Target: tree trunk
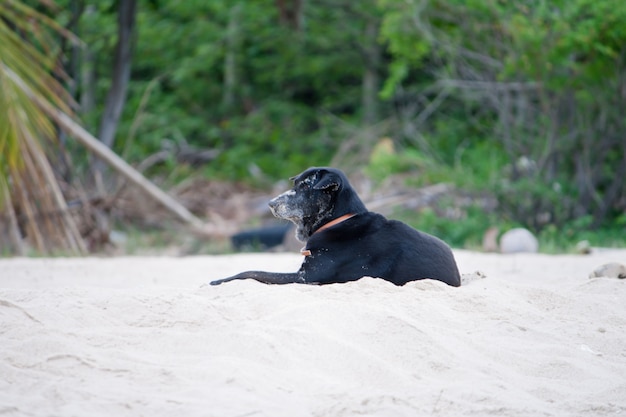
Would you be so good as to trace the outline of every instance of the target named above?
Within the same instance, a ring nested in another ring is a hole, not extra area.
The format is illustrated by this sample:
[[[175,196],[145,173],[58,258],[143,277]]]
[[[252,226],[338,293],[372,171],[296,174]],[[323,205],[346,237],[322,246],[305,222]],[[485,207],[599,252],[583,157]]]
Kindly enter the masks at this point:
[[[362,96],[363,120],[364,124],[369,125],[376,123],[378,120],[378,95],[380,87],[379,70],[381,59],[381,51],[378,42],[378,22],[373,19],[368,22],[365,33],[365,43],[364,47],[365,55],[365,71],[363,75],[362,86]]]
[[[89,114],[95,107],[96,86],[95,59],[93,51],[87,45],[82,48],[80,75],[81,92],[79,100],[80,106],[80,110],[82,114]],[[96,12],[94,6],[91,5],[86,7],[85,14],[89,16],[94,15]],[[88,130],[95,131],[96,126],[87,126]]]
[[[88,114],[94,110],[96,101],[96,91],[95,60],[94,53],[86,46],[83,51],[83,55],[81,73],[81,84],[80,107],[81,114]],[[95,122],[94,125],[86,127],[95,129]]]
[[[65,130],[100,158],[105,161],[118,172],[135,185],[138,186],[183,221],[197,228],[201,228],[203,222],[195,216],[179,203],[147,179],[102,143],[86,131],[65,114],[55,109],[45,108],[46,112]]]
[[[224,74],[222,104],[222,108],[224,112],[229,112],[233,107],[235,100],[235,95],[237,83],[237,54],[239,51],[240,37],[239,22],[242,6],[239,2],[230,9],[226,38],[226,54],[224,64]]]
[[[304,12],[306,0],[276,0],[276,5],[279,12],[279,19],[280,23],[296,31],[302,31],[304,28]]]
[[[124,0],[119,2],[118,19],[118,39],[115,51],[112,84],[107,96],[105,103],[105,108],[102,117],[98,136],[101,142],[108,148],[112,148],[116,131],[125,101],[129,79],[130,79],[133,37],[136,16],[137,4],[137,0]],[[94,161],[94,171],[97,175],[101,175],[105,165],[100,160]]]

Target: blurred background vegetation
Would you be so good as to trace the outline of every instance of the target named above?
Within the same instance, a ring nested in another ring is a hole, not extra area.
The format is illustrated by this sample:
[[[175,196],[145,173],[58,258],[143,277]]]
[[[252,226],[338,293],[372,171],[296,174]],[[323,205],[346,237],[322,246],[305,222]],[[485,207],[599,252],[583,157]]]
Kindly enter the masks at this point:
[[[487,227],[524,226],[538,234],[543,245],[554,250],[568,249],[584,238],[599,246],[624,244],[626,223],[626,3],[622,0],[403,0],[257,0],[253,1],[193,0],[97,0],[18,1],[6,0],[0,8],[0,44],[10,31],[56,64],[40,66],[68,91],[76,120],[118,154],[166,188],[175,188],[192,176],[264,190],[310,166],[333,164],[356,176],[363,174],[378,187],[389,187],[386,177],[400,177],[402,186],[416,189],[442,183],[452,185],[448,195],[419,210],[400,208],[394,214],[417,227],[438,235],[458,248],[478,246]],[[60,130],[40,136],[69,202],[68,189],[83,188],[83,204],[119,194],[113,174]],[[16,192],[9,156],[16,154],[5,134],[0,137],[0,168],[7,193]],[[6,51],[0,47],[0,73],[11,65]],[[19,23],[20,19],[48,23],[35,26]],[[18,206],[13,215],[25,215]],[[64,30],[81,40],[72,40]],[[124,215],[113,220],[124,223]]]

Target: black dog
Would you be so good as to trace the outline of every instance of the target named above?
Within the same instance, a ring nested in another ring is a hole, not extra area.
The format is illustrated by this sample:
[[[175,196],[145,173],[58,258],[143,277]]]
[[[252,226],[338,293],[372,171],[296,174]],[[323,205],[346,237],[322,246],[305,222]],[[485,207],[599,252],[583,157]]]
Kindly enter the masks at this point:
[[[368,211],[341,171],[331,168],[310,168],[293,179],[295,187],[270,201],[269,206],[276,217],[290,220],[297,226],[296,235],[299,240],[308,242],[302,252],[305,258],[301,268],[296,273],[278,273],[258,271],[243,272],[234,276],[210,282],[215,285],[238,279],[252,279],[269,284],[303,283],[312,284],[342,283],[357,280],[364,276],[379,277],[400,286],[410,281],[429,278],[438,280],[453,286],[460,286],[460,275],[451,250],[447,244],[435,237],[416,230],[401,222],[387,219],[379,214]]]

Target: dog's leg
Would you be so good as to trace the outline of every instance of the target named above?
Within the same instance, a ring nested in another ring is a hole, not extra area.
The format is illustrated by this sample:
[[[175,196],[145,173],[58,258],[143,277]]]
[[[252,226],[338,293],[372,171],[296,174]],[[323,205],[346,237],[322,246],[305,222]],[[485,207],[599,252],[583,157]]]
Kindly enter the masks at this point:
[[[301,283],[305,283],[304,277],[299,273],[278,273],[259,271],[246,271],[233,276],[217,280],[210,282],[210,285],[219,285],[223,283],[235,280],[253,279],[266,284],[278,284]]]

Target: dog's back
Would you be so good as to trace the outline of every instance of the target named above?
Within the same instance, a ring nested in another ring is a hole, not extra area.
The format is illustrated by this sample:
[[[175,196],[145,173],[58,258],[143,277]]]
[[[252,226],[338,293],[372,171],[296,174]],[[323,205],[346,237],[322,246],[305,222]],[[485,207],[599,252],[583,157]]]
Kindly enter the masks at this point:
[[[460,276],[451,250],[448,245],[436,237],[420,232],[401,222],[387,219],[379,214],[368,212],[355,216],[349,220],[313,236],[307,243],[306,249],[311,253],[312,258],[303,264],[307,276],[314,282],[324,283],[331,282],[347,282],[366,276],[383,278],[397,285],[403,285],[410,281],[428,278],[439,280],[453,286],[460,286]]]
[[[393,273],[395,285],[402,285],[409,281],[419,278],[430,278],[442,281],[452,286],[460,286],[460,275],[451,248],[444,242],[435,236],[416,230],[405,224],[394,220],[388,220],[390,233],[388,234],[391,240],[396,235],[395,241],[390,246],[399,245],[398,249],[402,254],[399,258]],[[406,238],[405,242],[397,242],[398,237]]]

